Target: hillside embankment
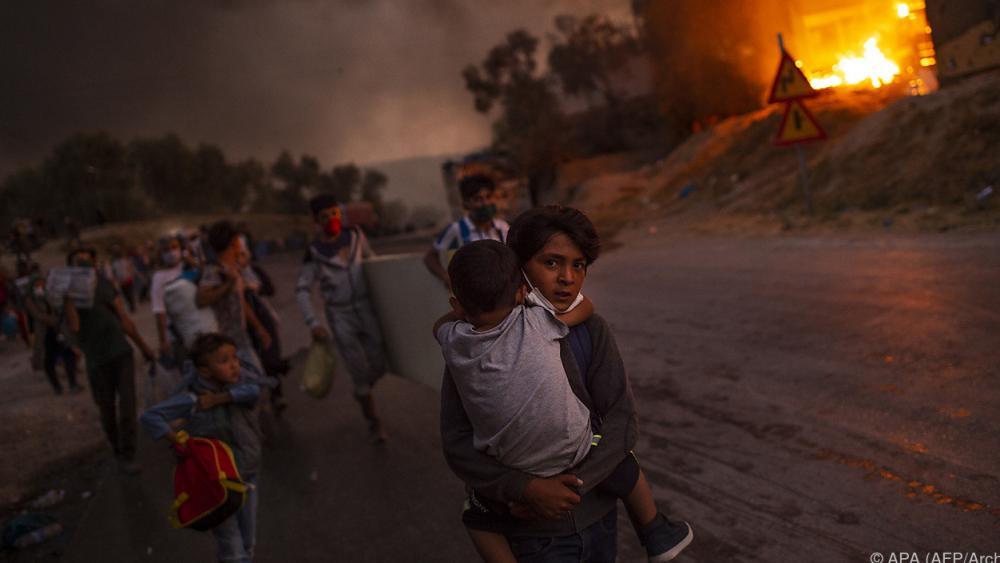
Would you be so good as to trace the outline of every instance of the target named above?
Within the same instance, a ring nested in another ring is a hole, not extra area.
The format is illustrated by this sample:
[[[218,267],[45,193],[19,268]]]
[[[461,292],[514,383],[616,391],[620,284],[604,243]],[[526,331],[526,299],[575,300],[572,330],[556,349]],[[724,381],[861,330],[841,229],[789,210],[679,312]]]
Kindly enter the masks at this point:
[[[790,230],[815,232],[884,229],[906,232],[961,230],[995,230],[1000,228],[1000,117],[1000,71],[977,76],[925,96],[907,96],[899,89],[831,91],[805,103],[828,133],[828,139],[804,145],[813,213],[806,209],[795,148],[774,146],[773,140],[781,119],[781,107],[774,105],[753,113],[727,118],[694,135],[657,162],[630,166],[629,155],[573,162],[564,167],[559,191],[575,205],[584,209],[605,229],[613,230],[648,219],[671,219],[665,225],[685,231],[770,234]]]

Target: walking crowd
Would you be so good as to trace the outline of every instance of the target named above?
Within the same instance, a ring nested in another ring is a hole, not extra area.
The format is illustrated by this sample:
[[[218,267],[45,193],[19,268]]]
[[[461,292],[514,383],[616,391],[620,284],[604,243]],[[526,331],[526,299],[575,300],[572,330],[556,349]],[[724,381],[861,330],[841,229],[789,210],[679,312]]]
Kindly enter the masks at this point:
[[[582,291],[586,276],[600,254],[601,242],[593,225],[581,211],[561,206],[536,207],[508,222],[497,216],[494,181],[486,175],[471,175],[458,182],[465,215],[442,230],[423,257],[427,270],[450,291],[450,310],[432,327],[446,366],[441,392],[440,430],[444,458],[468,492],[460,517],[484,562],[614,561],[617,553],[617,503],[620,498],[651,562],[673,560],[694,538],[690,525],[660,513],[636,454],[637,420],[630,385],[610,327]],[[76,374],[78,358],[85,358],[86,380],[100,412],[102,426],[125,474],[141,471],[135,460],[137,419],[152,438],[169,442],[180,460],[194,456],[193,438],[223,442],[239,475],[228,487],[242,496],[238,508],[212,525],[218,561],[252,561],[254,553],[262,452],[260,417],[279,415],[286,406],[281,384],[289,369],[278,335],[279,318],[267,300],[276,292],[269,276],[253,256],[250,233],[225,220],[190,234],[165,236],[148,252],[129,252],[115,245],[104,262],[93,248],[81,246],[68,253],[67,265],[97,271],[91,304],[46,296],[47,281],[38,269],[23,273],[28,285],[1,296],[23,307],[54,391],[62,391],[55,366],[62,364],[71,393],[81,390]],[[353,385],[353,392],[373,444],[386,444],[389,437],[376,405],[375,387],[387,369],[383,339],[362,266],[374,254],[362,229],[345,224],[341,203],[325,193],[311,199],[309,211],[316,229],[294,289],[296,301],[315,343],[335,346]],[[180,374],[171,393],[137,414],[132,342],[152,368],[149,374]],[[156,322],[156,350],[144,340],[129,316],[147,298]],[[322,312],[313,306],[313,287],[318,286]]]

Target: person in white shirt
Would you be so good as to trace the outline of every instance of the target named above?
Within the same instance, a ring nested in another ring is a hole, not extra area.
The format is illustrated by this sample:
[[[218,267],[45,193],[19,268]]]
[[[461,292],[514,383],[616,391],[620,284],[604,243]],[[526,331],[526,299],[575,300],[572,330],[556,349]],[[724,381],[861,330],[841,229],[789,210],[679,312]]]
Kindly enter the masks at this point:
[[[173,348],[171,344],[166,307],[164,300],[165,288],[167,284],[180,276],[183,269],[182,250],[180,240],[176,237],[163,237],[158,241],[156,262],[158,266],[151,279],[150,300],[151,309],[155,317],[159,341],[159,353],[161,358],[173,356]]]
[[[447,271],[440,261],[440,253],[444,250],[452,253],[468,243],[480,240],[494,240],[505,243],[509,225],[505,220],[496,217],[497,209],[494,198],[496,185],[491,177],[484,175],[471,175],[460,180],[459,187],[463,208],[467,211],[465,216],[445,227],[435,239],[431,247],[425,255],[424,262],[430,272],[444,283],[446,287],[451,287]]]

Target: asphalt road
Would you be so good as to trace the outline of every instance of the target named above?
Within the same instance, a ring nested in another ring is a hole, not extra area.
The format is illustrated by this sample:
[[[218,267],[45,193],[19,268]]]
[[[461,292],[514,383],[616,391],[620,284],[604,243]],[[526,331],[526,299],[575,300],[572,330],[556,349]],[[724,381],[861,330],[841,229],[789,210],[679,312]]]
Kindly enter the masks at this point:
[[[696,537],[687,561],[868,561],[872,553],[961,551],[1000,552],[1000,238],[995,235],[737,240],[718,238],[663,238],[642,231],[623,236],[624,247],[596,262],[585,289],[614,328],[640,410],[640,460],[650,475],[658,499],[696,526]]]
[[[640,408],[640,458],[662,508],[693,523],[696,541],[678,561],[722,562],[735,561],[869,561],[872,553],[953,551],[1000,552],[1000,236],[954,235],[906,237],[740,239],[651,235],[645,230],[623,234],[623,246],[597,260],[584,289],[613,327]],[[439,454],[436,391],[392,377],[376,388],[392,439],[386,447],[371,447],[344,379],[337,381],[331,397],[317,402],[288,385],[292,406],[273,430],[262,471],[257,561],[467,561],[475,559],[458,519],[462,490]],[[141,456],[146,469],[139,479],[107,475],[66,551],[69,561],[167,561],[211,559],[212,541],[203,534],[168,529],[165,517],[170,495],[170,453],[143,440]],[[298,261],[286,256],[266,262],[277,280],[286,348],[295,349],[307,339],[289,292]],[[620,560],[642,560],[639,546],[622,518]]]

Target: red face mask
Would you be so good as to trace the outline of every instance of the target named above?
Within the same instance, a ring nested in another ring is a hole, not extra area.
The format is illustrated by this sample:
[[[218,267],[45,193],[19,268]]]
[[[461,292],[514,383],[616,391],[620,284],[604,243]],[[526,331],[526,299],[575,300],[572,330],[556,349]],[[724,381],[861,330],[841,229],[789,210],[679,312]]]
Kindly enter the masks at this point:
[[[328,235],[334,237],[338,237],[342,230],[342,222],[340,216],[332,216],[324,226],[323,231]]]

